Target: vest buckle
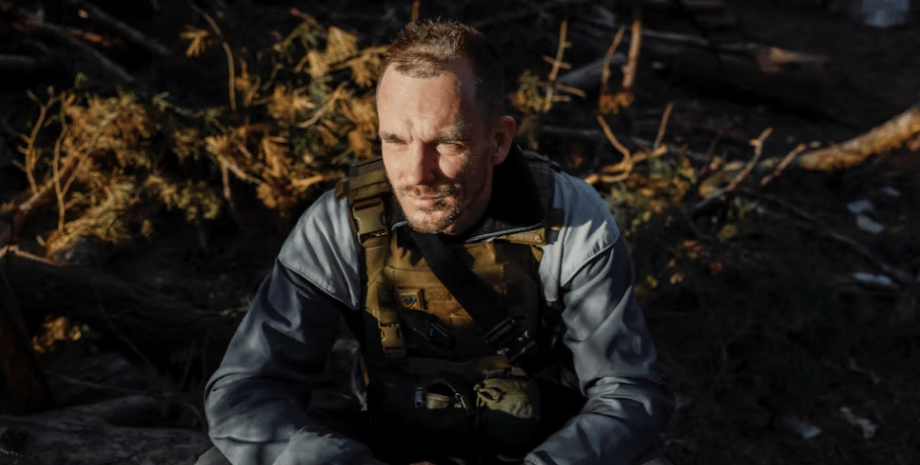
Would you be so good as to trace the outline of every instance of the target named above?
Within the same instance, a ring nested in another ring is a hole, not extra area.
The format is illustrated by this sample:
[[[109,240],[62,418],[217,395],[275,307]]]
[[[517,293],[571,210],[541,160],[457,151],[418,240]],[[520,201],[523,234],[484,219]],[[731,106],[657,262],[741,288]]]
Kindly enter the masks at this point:
[[[519,360],[527,353],[537,345],[530,337],[527,331],[522,331],[520,326],[516,322],[514,318],[510,317],[501,321],[484,335],[484,339],[492,346],[497,348],[497,354],[506,356],[512,364]]]

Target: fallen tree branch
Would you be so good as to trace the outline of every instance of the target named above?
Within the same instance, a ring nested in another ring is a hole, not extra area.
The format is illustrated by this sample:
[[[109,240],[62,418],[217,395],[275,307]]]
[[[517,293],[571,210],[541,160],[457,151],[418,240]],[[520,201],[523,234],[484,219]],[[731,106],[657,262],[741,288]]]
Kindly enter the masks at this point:
[[[727,194],[742,195],[772,203],[792,213],[805,221],[809,226],[804,228],[822,237],[830,239],[840,244],[845,245],[857,254],[875,266],[881,271],[897,280],[903,288],[916,290],[920,284],[911,273],[888,264],[865,246],[846,235],[831,229],[813,215],[794,205],[779,198],[770,195],[743,189],[739,189],[733,192],[727,192]]]
[[[829,170],[847,168],[858,165],[873,155],[897,148],[910,141],[912,137],[920,134],[920,104],[917,104],[883,124],[863,134],[841,144],[805,153],[798,158],[798,165],[804,168],[812,170]]]
[[[155,40],[148,37],[134,28],[120,21],[86,0],[67,0],[68,3],[85,11],[89,19],[93,20],[111,29],[116,32],[129,42],[147,51],[153,55],[162,58],[167,56],[171,53],[167,48]]]
[[[548,84],[543,109],[543,114],[547,113],[550,109],[554,100],[554,87],[559,71],[563,64],[563,58],[565,50],[569,45],[566,40],[568,20],[564,18],[560,26],[559,41],[555,57],[552,61],[552,68],[548,80]]]
[[[581,89],[583,90],[592,88],[597,85],[602,79],[604,73],[604,69],[614,66],[621,66],[626,63],[626,56],[621,53],[614,53],[609,56],[609,60],[606,56],[581,67],[571,71],[559,77],[556,82],[558,84]]]
[[[41,18],[31,14],[22,8],[18,8],[17,13],[25,22],[25,23],[39,31],[44,32],[61,40],[84,55],[96,62],[102,69],[108,72],[120,80],[129,83],[134,81],[133,77],[119,65],[91,46],[75,38],[66,28],[46,22]]]
[[[506,23],[510,21],[518,20],[556,8],[572,6],[589,3],[589,0],[556,0],[535,5],[511,12],[497,14],[485,19],[472,23],[471,26],[477,29],[481,30],[496,24]]]
[[[40,411],[52,406],[53,404],[44,376],[33,354],[24,320],[7,273],[7,253],[10,247],[5,247],[0,252],[0,337],[0,376],[0,386],[12,400],[13,414],[25,414]]]
[[[635,10],[634,18],[632,24],[630,45],[627,63],[623,68],[622,91],[628,94],[632,93],[638,67],[638,63],[641,46],[642,30],[641,7],[637,6]]]
[[[29,73],[43,69],[50,66],[50,61],[44,60],[22,55],[0,54],[0,70],[9,71],[20,73]]]
[[[757,163],[762,154],[763,144],[772,132],[772,128],[766,128],[757,139],[750,141],[755,148],[753,157],[743,169],[732,180],[728,185],[714,192],[693,206],[691,210],[692,214],[696,214],[708,208],[721,197],[728,193],[737,189],[738,185],[746,179],[757,165]]]

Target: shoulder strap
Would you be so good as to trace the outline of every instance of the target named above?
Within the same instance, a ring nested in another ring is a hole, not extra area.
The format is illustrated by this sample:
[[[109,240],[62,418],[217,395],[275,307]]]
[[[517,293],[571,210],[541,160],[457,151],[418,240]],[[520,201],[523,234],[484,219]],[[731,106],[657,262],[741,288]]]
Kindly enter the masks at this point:
[[[529,352],[536,344],[522,326],[511,318],[500,318],[504,313],[499,310],[497,296],[491,287],[475,275],[447,245],[436,234],[423,234],[410,230],[410,234],[435,275],[473,319],[479,327],[486,331],[483,337],[500,355],[505,355],[511,363],[517,362]]]
[[[337,191],[348,197],[349,205],[353,219],[353,231],[364,252],[362,271],[366,286],[370,278],[382,272],[387,263],[389,252],[389,229],[386,221],[387,207],[391,192],[391,188],[386,178],[384,167],[381,158],[377,157],[369,160],[358,162],[352,166],[349,177]],[[376,361],[403,359],[406,355],[405,347],[395,309],[388,308],[380,310],[379,314],[373,315],[362,309],[349,324],[370,358]],[[367,298],[369,290],[365,289],[364,299]]]

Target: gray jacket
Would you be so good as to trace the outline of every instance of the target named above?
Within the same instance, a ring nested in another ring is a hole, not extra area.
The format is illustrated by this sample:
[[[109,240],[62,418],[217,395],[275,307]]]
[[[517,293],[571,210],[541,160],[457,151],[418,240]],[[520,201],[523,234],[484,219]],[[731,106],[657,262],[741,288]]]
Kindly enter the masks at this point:
[[[312,388],[323,373],[325,361],[338,335],[340,311],[362,311],[361,249],[353,235],[347,199],[337,200],[333,192],[327,192],[305,212],[285,243],[271,273],[262,284],[249,311],[234,336],[221,365],[207,384],[205,406],[211,439],[233,464],[307,465],[314,464],[346,465],[376,463],[367,447],[353,439],[333,432],[306,412]],[[630,464],[656,447],[662,425],[670,412],[671,399],[655,370],[656,350],[646,328],[643,314],[634,301],[632,263],[610,210],[591,186],[567,174],[555,173],[554,209],[564,211],[563,228],[549,237],[539,268],[545,301],[563,306],[562,319],[566,327],[563,341],[571,351],[581,390],[587,397],[586,405],[565,426],[526,456],[525,463],[535,465]]]

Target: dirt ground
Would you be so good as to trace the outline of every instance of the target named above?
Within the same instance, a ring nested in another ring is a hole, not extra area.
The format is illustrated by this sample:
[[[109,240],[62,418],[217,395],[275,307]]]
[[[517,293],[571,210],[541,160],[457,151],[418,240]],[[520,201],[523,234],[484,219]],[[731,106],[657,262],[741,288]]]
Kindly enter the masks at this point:
[[[615,210],[634,254],[639,298],[660,351],[661,369],[678,402],[662,439],[665,453],[676,465],[755,463],[920,464],[920,343],[920,137],[898,149],[876,155],[854,168],[826,172],[789,168],[763,187],[760,174],[702,214],[693,213],[705,169],[676,161],[648,163],[623,182],[595,185]],[[905,25],[883,30],[856,26],[836,2],[726,0],[723,17],[731,26],[703,26],[668,8],[645,8],[645,28],[691,34],[708,33],[716,42],[748,41],[827,57],[817,87],[784,89],[794,97],[779,99],[707,84],[687,62],[658,63],[643,53],[636,78],[635,101],[629,110],[610,119],[615,133],[654,141],[666,106],[673,105],[663,142],[688,153],[708,154],[711,159],[747,162],[755,153],[750,141],[772,127],[763,145],[764,157],[782,157],[800,143],[826,145],[856,137],[920,102],[920,5],[916,5]],[[88,249],[85,266],[212,316],[207,328],[164,334],[162,343],[131,343],[117,334],[144,334],[143,322],[117,328],[76,316],[65,323],[82,331],[82,338],[59,338],[40,359],[59,406],[76,406],[112,397],[125,391],[154,393],[179,405],[156,425],[203,431],[200,392],[301,209],[333,180],[311,190],[289,211],[266,210],[251,193],[238,198],[242,224],[226,214],[191,227],[178,212],[158,211],[152,216],[156,234]],[[565,60],[575,69],[601,57],[631,9],[617,2],[597,2],[619,16],[614,27],[585,26],[596,13],[587,2],[530,11],[527,2],[420,2],[419,18],[453,17],[482,26],[507,59],[510,77],[528,71],[544,80],[552,67],[543,57],[555,55],[561,21],[569,17],[572,43]],[[411,2],[350,2],[351,6],[277,0],[265,3],[227,2],[226,34],[243,56],[255,56],[299,24],[292,6],[358,35],[365,46],[384,43],[410,16]],[[225,79],[219,46],[196,66],[165,60],[152,64],[116,44],[110,52],[138,79],[128,87],[149,98],[167,90],[192,108],[226,105],[226,87],[205,84]],[[0,97],[5,144],[0,144],[0,203],[12,201],[29,187],[22,170],[10,164],[38,110],[25,92],[72,85],[81,62],[69,68],[24,78],[11,73],[10,86]],[[537,132],[520,136],[521,145],[536,145],[570,172],[584,178],[621,158],[608,143]],[[166,2],[160,15],[101,0],[97,4],[177,50],[186,47],[177,34],[185,23],[207,26],[184,2]],[[597,130],[598,91],[555,104],[541,122],[546,126]],[[50,290],[16,289],[33,335],[48,334],[62,304]],[[42,237],[57,225],[57,212],[50,208],[29,220],[17,246],[43,256]],[[46,3],[48,19],[84,27],[63,2]],[[116,374],[93,374],[89,366],[110,355],[121,360]],[[9,19],[0,33],[11,45],[24,34]],[[913,283],[892,283],[891,267],[911,275]],[[113,93],[115,84],[92,78],[100,93]],[[859,200],[872,205],[860,214],[850,211]],[[196,2],[205,11],[224,1]],[[869,284],[856,276],[886,276]],[[29,50],[18,42],[2,52]],[[882,228],[869,233],[866,221]],[[114,463],[140,463],[129,457]]]

